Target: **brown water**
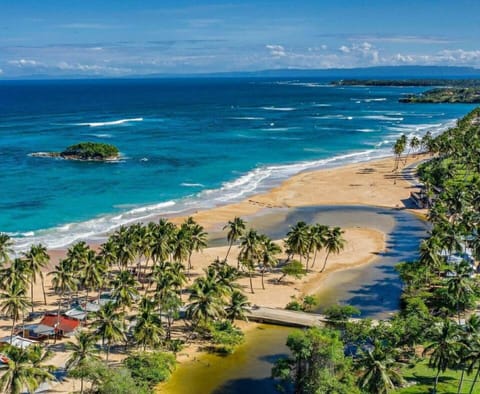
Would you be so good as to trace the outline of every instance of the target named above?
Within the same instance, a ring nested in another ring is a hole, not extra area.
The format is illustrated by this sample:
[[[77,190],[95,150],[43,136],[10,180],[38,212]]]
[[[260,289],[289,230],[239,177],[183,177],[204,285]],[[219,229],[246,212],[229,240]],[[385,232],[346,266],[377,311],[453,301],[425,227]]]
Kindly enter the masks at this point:
[[[374,207],[327,207],[329,206],[271,210],[257,215],[248,221],[253,227],[275,239],[283,238],[291,225],[300,220],[344,227],[358,226],[374,228],[387,233],[387,250],[379,254],[375,261],[365,266],[331,273],[324,281],[324,287],[317,295],[319,302],[319,311],[329,305],[340,302],[354,305],[362,311],[362,316],[381,318],[387,317],[398,309],[401,285],[394,267],[397,262],[412,260],[416,257],[420,239],[426,236],[427,224],[408,212]],[[229,394],[260,393],[271,394],[276,393],[275,385],[270,376],[273,363],[280,355],[288,353],[285,344],[287,335],[292,329],[281,327],[264,325],[257,329],[247,332],[246,341],[234,354],[226,357],[204,354],[198,356],[197,360],[180,365],[168,383],[160,388],[160,393],[177,394]],[[216,245],[222,241],[216,238]]]
[[[260,325],[252,330],[247,331],[245,343],[238,348],[234,354],[225,357],[209,354],[203,354],[194,360],[180,365],[169,381],[158,388],[158,393],[181,394],[232,393],[239,393],[238,389],[243,386],[248,387],[255,386],[255,392],[270,392],[273,386],[272,381],[264,372],[270,370],[273,362],[280,357],[286,355],[288,350],[285,345],[285,339],[291,329],[284,327],[264,325]]]

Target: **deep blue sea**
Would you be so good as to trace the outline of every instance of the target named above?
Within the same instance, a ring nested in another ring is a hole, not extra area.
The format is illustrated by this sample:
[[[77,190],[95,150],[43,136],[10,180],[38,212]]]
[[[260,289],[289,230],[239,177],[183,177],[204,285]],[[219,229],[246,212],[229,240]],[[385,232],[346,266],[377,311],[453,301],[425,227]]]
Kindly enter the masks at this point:
[[[472,105],[452,105],[402,104],[397,101],[403,94],[421,92],[423,88],[373,87],[331,87],[326,80],[236,79],[189,79],[143,80],[38,81],[0,81],[0,231],[14,236],[18,250],[33,242],[42,242],[51,247],[61,247],[79,239],[91,239],[122,224],[160,215],[169,215],[237,201],[277,184],[287,177],[304,170],[368,160],[390,154],[392,143],[401,134],[422,136],[427,130],[436,132],[454,124],[455,120],[473,109]],[[114,163],[91,163],[32,157],[31,152],[58,151],[79,141],[97,141],[115,144],[122,153],[122,159]]]

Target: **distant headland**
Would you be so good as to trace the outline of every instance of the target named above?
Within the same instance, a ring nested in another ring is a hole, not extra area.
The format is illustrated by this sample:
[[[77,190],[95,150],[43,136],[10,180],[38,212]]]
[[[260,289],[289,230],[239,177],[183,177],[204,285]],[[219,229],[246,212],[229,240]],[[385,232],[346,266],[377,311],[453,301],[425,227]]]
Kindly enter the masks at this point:
[[[110,144],[90,142],[82,142],[71,146],[70,146],[60,152],[36,152],[31,154],[30,156],[37,157],[41,157],[60,158],[68,160],[87,161],[111,161],[119,159],[119,152],[118,148]]]

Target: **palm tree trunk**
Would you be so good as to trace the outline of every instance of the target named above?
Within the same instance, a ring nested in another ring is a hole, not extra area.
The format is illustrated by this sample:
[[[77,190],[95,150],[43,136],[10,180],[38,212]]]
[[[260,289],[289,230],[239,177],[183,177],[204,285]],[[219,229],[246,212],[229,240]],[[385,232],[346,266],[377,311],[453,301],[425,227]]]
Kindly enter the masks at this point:
[[[480,364],[477,370],[476,374],[470,389],[469,394],[472,394],[477,381],[480,374]]]
[[[108,365],[109,356],[110,348],[110,341],[108,341],[106,352],[106,364]]]
[[[464,378],[465,370],[463,367],[462,370],[459,384],[457,392],[457,394],[460,394],[461,392],[462,387]]]
[[[11,329],[11,333],[10,344],[12,344],[12,339],[14,334],[14,330],[16,323],[16,316],[14,316],[13,319],[12,327]]]
[[[328,256],[329,258],[330,251],[327,251],[327,252],[324,262],[323,266],[320,272],[323,272],[325,270],[327,262]]]
[[[280,283],[282,279],[286,276],[286,274],[282,274],[282,276],[277,279],[277,283]]]
[[[81,376],[81,383],[80,390],[80,394],[83,394],[84,388],[84,378],[85,377]]]
[[[249,279],[250,283],[251,293],[254,294],[252,279],[252,274],[250,270],[249,272]]]
[[[262,269],[261,272],[261,279],[262,289],[265,290],[264,281],[264,269]]]
[[[225,261],[227,261],[229,254],[233,244],[233,239],[229,244],[229,249],[228,247],[227,253],[225,257]]]
[[[43,295],[44,301],[44,305],[47,305],[46,294],[44,284],[44,279],[42,274],[40,274],[41,283]]]
[[[312,263],[311,268],[313,268],[315,264],[317,255],[317,251],[319,250],[315,249]]]
[[[309,269],[308,264],[308,259],[306,259],[305,266],[305,270],[307,274],[308,272],[308,267]]]
[[[33,282],[33,278],[30,284],[31,290],[30,288],[31,292],[31,311],[33,315],[34,312],[34,299]]]
[[[437,392],[437,388],[440,372],[440,368],[439,370],[438,368],[437,373],[435,377],[434,384],[432,392],[432,394],[436,394]]]

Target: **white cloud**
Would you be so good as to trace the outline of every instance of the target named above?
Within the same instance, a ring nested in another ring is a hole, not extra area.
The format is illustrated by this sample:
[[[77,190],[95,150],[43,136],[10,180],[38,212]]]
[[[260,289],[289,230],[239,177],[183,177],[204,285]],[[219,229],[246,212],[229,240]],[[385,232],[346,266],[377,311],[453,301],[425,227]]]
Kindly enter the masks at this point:
[[[56,68],[63,71],[72,71],[85,73],[92,74],[120,74],[132,71],[127,68],[114,67],[91,64],[69,63],[65,61],[62,61],[56,64]]]
[[[18,60],[11,60],[7,63],[18,67],[36,67],[43,66],[43,63],[34,60],[28,59],[20,59]]]
[[[370,61],[374,64],[380,63],[380,56],[379,52],[375,47],[375,46],[368,42],[363,42],[361,43],[353,43],[352,45],[348,46],[343,45],[339,47],[339,51],[346,55],[350,55],[354,57],[360,57]]]
[[[343,45],[338,49],[342,52],[345,53],[349,53],[351,52],[350,48],[344,45]]]
[[[265,47],[270,51],[270,55],[276,57],[283,57],[287,56],[287,54],[284,47],[281,45],[274,45],[270,44]]]
[[[3,69],[0,69],[0,75],[3,74]]]

